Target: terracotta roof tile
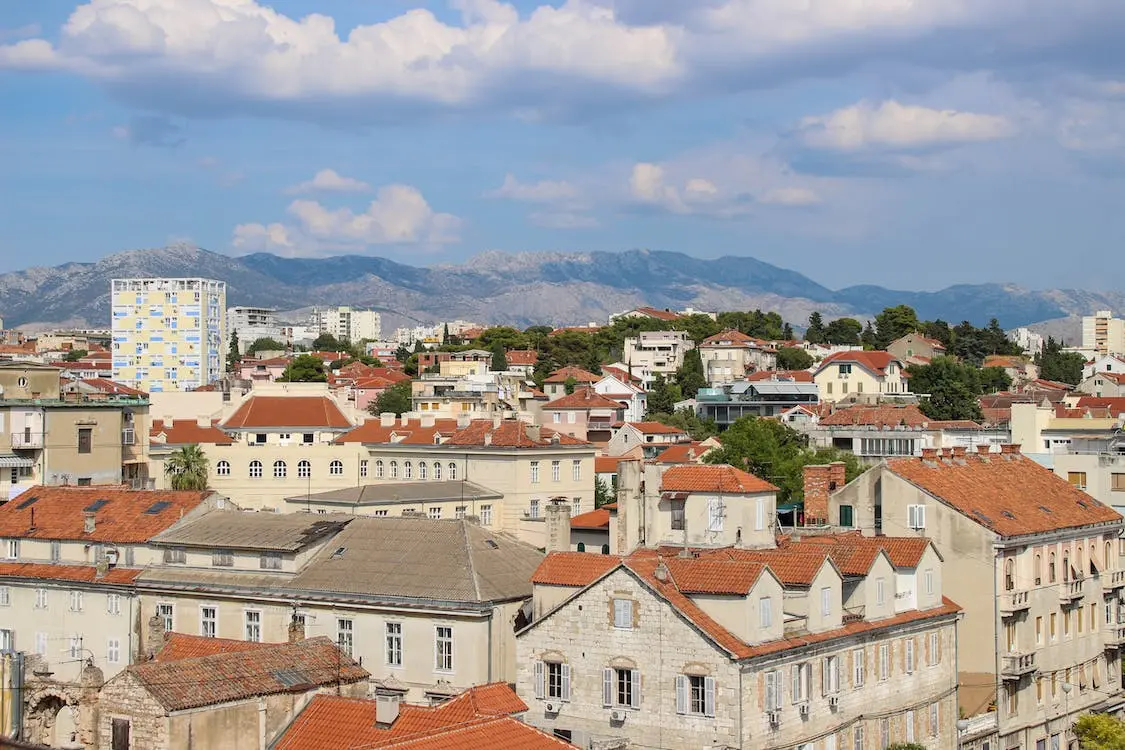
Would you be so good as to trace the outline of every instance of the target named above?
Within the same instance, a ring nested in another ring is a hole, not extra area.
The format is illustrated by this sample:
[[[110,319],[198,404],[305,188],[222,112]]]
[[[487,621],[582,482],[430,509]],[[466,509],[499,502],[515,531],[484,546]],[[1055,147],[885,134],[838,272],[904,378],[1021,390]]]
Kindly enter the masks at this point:
[[[641,314],[648,317],[664,321],[672,321],[680,319],[682,315],[667,309],[660,309],[647,306],[636,308],[631,312]]]
[[[1099,408],[1104,409],[1114,417],[1118,417],[1125,413],[1125,397],[1104,397],[1084,396],[1079,398],[1076,405],[1080,408]],[[1107,373],[1098,373],[1102,375]]]
[[[225,429],[240,430],[294,428],[335,430],[350,429],[352,425],[332,399],[325,396],[251,396],[222,424]]]
[[[497,428],[491,420],[476,420],[467,427],[457,431],[447,441],[450,445],[473,446],[486,446],[516,448],[540,447],[556,444],[570,446],[587,445],[586,442],[541,426],[538,439],[533,437],[532,425],[516,420],[504,420]]]
[[[701,463],[702,459],[712,448],[708,446],[704,446],[698,441],[689,442],[669,446],[654,459],[654,463],[665,464],[682,464]]]
[[[543,405],[543,409],[558,410],[607,409],[618,411],[624,411],[625,407],[621,404],[596,392],[591,388],[581,388],[576,390],[571,394],[560,397]]]
[[[0,577],[90,583],[107,585],[131,583],[141,571],[140,569],[119,568],[111,568],[101,577],[97,577],[97,569],[93,566],[35,563],[0,562]]]
[[[715,492],[741,494],[776,492],[777,487],[768,482],[742,470],[726,465],[678,465],[667,469],[663,474],[661,480],[661,490],[672,492]]]
[[[885,351],[873,351],[853,350],[851,351],[838,352],[825,358],[814,372],[818,374],[831,364],[846,363],[852,363],[863,367],[870,372],[878,376],[884,376],[889,363],[896,362],[902,364],[895,356]]]
[[[735,329],[728,329],[719,333],[704,339],[700,344],[700,348],[740,348],[764,344],[765,342],[747,335]]]
[[[515,365],[520,366],[534,366],[538,361],[538,352],[534,350],[510,350],[506,352],[505,356],[509,366]]]
[[[1121,522],[1119,514],[1035,462],[1019,454],[990,454],[986,461],[973,454],[960,461],[909,459],[897,459],[886,462],[887,470],[911,483],[1003,537],[1008,537],[1090,525]]]
[[[768,565],[770,569],[785,586],[810,586],[829,556],[827,550],[813,549],[768,549],[756,550],[733,548],[723,548],[716,550],[700,551],[700,559],[723,560],[745,564]]]
[[[198,636],[175,632],[166,633],[164,644],[154,657],[154,661],[175,661],[237,651],[247,651],[270,647],[275,644],[213,637]]]
[[[571,586],[584,586],[600,577],[620,563],[622,558],[616,555],[603,555],[581,552],[556,552],[545,557],[531,577],[532,584]]]
[[[767,567],[765,563],[726,559],[718,556],[701,559],[685,559],[677,557],[664,557],[664,562],[677,589],[686,594],[746,595],[758,580],[762,572]]]
[[[404,425],[397,417],[392,426],[383,426],[379,418],[370,418],[363,424],[353,429],[336,439],[336,443],[385,443],[398,442],[409,445],[435,445],[435,436],[448,437],[457,431],[457,422],[453,419],[437,419],[432,426],[422,427],[420,419],[411,419]]]
[[[89,378],[81,380],[83,383],[95,389],[97,392],[109,395],[116,395],[133,397],[138,398],[148,398],[148,393],[122,384],[106,378]]]
[[[634,460],[627,457],[611,456],[596,456],[594,460],[595,474],[612,474],[617,472],[619,463],[623,460]]]
[[[683,435],[687,432],[680,428],[670,426],[659,422],[651,421],[645,421],[641,422],[627,422],[625,424],[634,428],[643,434],[679,434]]]
[[[752,382],[777,380],[778,381],[807,382],[813,382],[813,373],[807,370],[764,370],[747,374],[745,379]]]
[[[872,406],[858,405],[838,409],[831,414],[820,419],[820,426],[846,426],[857,425],[882,427],[904,425],[910,427],[920,427],[928,423],[928,419],[915,404],[900,405],[886,404]]]
[[[608,530],[610,521],[610,511],[603,506],[594,510],[575,516],[571,517],[570,522],[571,529],[594,530]]]
[[[201,427],[196,420],[174,420],[168,424],[162,419],[152,420],[149,433],[150,439],[154,439],[163,433],[165,445],[215,444],[228,445],[234,442],[234,438],[217,428],[218,420],[212,420],[210,427]]]
[[[603,375],[608,375],[626,384],[636,384],[641,382],[641,378],[631,374],[626,370],[610,366],[603,366],[602,371]]]
[[[1114,382],[1118,384],[1125,384],[1125,373],[1119,372],[1099,372],[1094,373],[1093,377],[1100,377]]]
[[[195,509],[214,493],[208,491],[127,490],[120,487],[85,487],[35,486],[0,506],[0,537],[69,540],[86,540],[92,542],[134,543],[147,541],[179,521],[183,515]],[[86,509],[94,507],[95,530],[86,534],[84,516]]]
[[[573,377],[576,382],[580,384],[590,384],[597,383],[601,377],[587,370],[573,366],[565,366],[552,373],[545,379],[544,383],[565,383],[568,379]]]

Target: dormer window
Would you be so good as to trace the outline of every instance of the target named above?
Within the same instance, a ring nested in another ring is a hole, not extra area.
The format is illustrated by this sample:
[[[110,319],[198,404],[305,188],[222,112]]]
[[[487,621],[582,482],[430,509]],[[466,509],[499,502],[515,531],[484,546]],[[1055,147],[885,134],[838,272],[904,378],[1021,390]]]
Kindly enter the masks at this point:
[[[4,549],[6,559],[14,560],[19,559],[19,553],[20,539],[7,539]]]

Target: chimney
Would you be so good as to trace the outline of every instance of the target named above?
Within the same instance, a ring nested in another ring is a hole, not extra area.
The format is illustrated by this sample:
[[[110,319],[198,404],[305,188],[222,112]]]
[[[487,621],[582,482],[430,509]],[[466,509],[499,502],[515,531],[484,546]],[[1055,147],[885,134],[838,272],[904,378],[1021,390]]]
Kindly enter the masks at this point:
[[[151,659],[160,651],[164,644],[166,634],[164,618],[159,613],[155,613],[149,619],[146,633],[147,637],[146,642],[146,650],[147,658]]]
[[[990,460],[989,455],[991,451],[991,446],[988,444],[980,444],[976,446],[976,452],[981,461],[989,462]]]
[[[392,412],[382,412],[380,415],[380,427],[393,427],[395,423],[396,415]]]
[[[943,458],[951,458],[953,454],[952,448],[942,448],[941,453]]]
[[[571,548],[570,504],[563,499],[554,498],[545,506],[546,516],[546,552],[569,552]]]
[[[617,513],[617,530],[616,539],[610,539],[611,552],[617,554],[629,554],[641,544],[642,508],[644,501],[642,490],[642,463],[639,459],[620,460],[617,469],[617,491],[616,495]]]
[[[376,723],[379,728],[387,728],[391,727],[398,717],[401,698],[398,694],[376,694]]]
[[[299,618],[295,610],[293,611],[287,632],[289,643],[296,643],[305,639],[305,626],[303,618]]]
[[[803,469],[804,511],[806,525],[815,525],[821,521],[828,521],[828,502],[830,493],[831,465],[806,465]]]
[[[197,427],[202,428],[211,428],[211,418],[208,416],[197,416],[196,423]]]
[[[1019,453],[1021,445],[1019,444],[1009,443],[1001,445],[1001,454],[1008,456],[1012,456]]]
[[[421,415],[420,420],[420,427],[427,428],[435,426],[436,417],[433,413],[426,413]]]
[[[951,449],[953,458],[958,458],[963,459],[966,455],[967,449],[963,446],[956,446]]]
[[[403,413],[400,417],[400,422],[401,426],[406,427],[409,425],[410,419],[407,413]]]
[[[466,412],[461,412],[456,415],[456,424],[458,429],[463,429],[469,427],[471,420],[471,415]]]
[[[526,434],[529,439],[534,442],[537,443],[541,441],[541,426],[537,424],[530,424],[526,426]]]
[[[97,579],[104,578],[109,569],[109,562],[107,558],[103,557],[97,561],[95,568],[95,578]]]
[[[921,452],[923,461],[936,462],[940,452],[938,448],[922,448]]]
[[[94,533],[96,526],[96,514],[93,512],[83,512],[84,526],[84,533]]]

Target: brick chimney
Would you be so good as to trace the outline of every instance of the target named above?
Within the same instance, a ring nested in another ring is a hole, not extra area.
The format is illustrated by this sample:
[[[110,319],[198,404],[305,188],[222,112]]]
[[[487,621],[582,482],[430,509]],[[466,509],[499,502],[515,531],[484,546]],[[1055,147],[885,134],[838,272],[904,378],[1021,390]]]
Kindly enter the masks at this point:
[[[546,520],[546,552],[569,552],[571,547],[570,504],[563,499],[554,498],[545,506]]]
[[[955,458],[964,458],[967,451],[966,447],[962,446],[956,446],[952,448],[952,456]]]
[[[921,452],[923,461],[935,462],[939,456],[940,449],[936,448],[922,448]]]
[[[1010,456],[1015,455],[1020,453],[1021,444],[1015,444],[1009,443],[1000,445],[1002,455]]]
[[[976,446],[976,453],[979,459],[984,462],[990,462],[991,445],[987,444],[980,444]]]
[[[305,639],[305,626],[303,618],[299,617],[294,610],[288,626],[287,637],[289,643],[295,643]]]
[[[843,486],[846,482],[846,466],[842,461],[824,465],[808,465],[803,468],[804,512],[806,525],[815,525],[828,522],[829,517],[829,498],[831,493]]]
[[[148,620],[146,634],[146,647],[145,651],[148,659],[152,659],[160,650],[164,645],[166,633],[164,618],[159,613],[155,613]]]

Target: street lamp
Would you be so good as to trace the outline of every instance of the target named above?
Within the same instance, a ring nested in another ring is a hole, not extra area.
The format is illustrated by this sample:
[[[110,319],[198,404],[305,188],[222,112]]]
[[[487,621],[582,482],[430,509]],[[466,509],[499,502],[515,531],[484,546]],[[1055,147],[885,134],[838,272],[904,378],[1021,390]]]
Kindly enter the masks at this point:
[[[1063,744],[1066,750],[1070,748],[1069,734],[1071,724],[1069,715],[1068,700],[1069,695],[1073,688],[1072,684],[1063,681],[1062,688],[1064,696],[1064,711]]]
[[[969,725],[969,720],[961,718],[957,720],[955,724],[957,731],[957,739],[958,737],[957,745],[959,749],[962,745],[962,738]]]

